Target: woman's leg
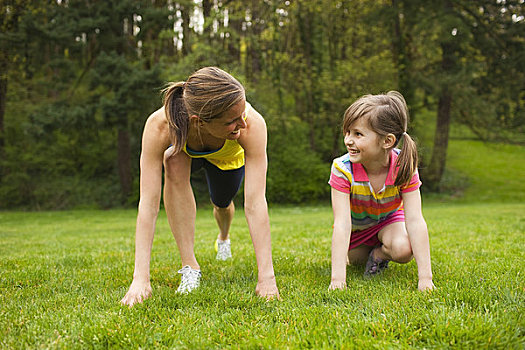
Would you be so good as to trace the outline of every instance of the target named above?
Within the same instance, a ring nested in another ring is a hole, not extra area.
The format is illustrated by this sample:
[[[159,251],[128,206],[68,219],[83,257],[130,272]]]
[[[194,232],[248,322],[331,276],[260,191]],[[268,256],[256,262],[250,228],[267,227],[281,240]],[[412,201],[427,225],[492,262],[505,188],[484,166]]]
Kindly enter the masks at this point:
[[[234,216],[235,210],[235,206],[232,200],[229,205],[225,208],[218,207],[214,203],[213,213],[219,228],[219,232],[218,239],[224,241],[229,239],[229,230]]]
[[[219,229],[218,239],[223,241],[228,239],[230,227],[234,217],[235,209],[233,199],[239,189],[244,177],[244,167],[238,169],[225,171],[218,168],[206,160],[203,164],[205,170],[211,201],[214,207],[213,212],[215,218]]]
[[[196,204],[190,182],[191,166],[191,158],[181,152],[171,157],[165,156],[164,161],[165,173],[164,196],[164,203],[167,216],[172,232],[178,246],[183,266],[189,265],[193,269],[200,270],[200,266],[197,262],[194,252],[194,244],[196,209]]]
[[[374,258],[379,258],[383,260],[391,260],[398,263],[408,263],[412,258],[412,249],[406,229],[405,222],[399,221],[384,227],[378,234],[378,238],[382,245],[374,251]]]

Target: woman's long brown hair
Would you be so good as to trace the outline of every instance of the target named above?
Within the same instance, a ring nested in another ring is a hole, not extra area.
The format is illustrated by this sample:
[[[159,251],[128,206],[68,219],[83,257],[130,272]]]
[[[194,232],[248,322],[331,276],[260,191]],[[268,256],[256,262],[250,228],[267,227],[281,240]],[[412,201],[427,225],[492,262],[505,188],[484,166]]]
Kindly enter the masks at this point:
[[[170,139],[174,147],[174,154],[180,152],[186,143],[189,127],[189,117],[196,114],[201,119],[206,122],[219,117],[234,105],[242,100],[245,96],[245,91],[242,85],[232,76],[226,72],[216,67],[205,67],[197,71],[190,76],[186,82],[176,82],[170,83],[164,91],[164,102],[165,112],[169,125]]]

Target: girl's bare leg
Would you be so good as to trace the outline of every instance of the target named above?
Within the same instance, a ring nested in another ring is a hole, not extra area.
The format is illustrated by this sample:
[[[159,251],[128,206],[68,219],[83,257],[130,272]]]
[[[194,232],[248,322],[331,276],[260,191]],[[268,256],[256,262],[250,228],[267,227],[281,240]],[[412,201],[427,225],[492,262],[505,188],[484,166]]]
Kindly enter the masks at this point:
[[[349,249],[348,256],[348,263],[358,265],[362,264],[366,264],[370,251],[375,247],[365,245],[361,245],[357,247],[350,250]]]
[[[407,263],[412,260],[412,250],[407,231],[404,222],[395,222],[383,228],[378,235],[378,239],[383,243],[381,247],[374,252],[374,257],[386,260],[391,260],[398,263]]]

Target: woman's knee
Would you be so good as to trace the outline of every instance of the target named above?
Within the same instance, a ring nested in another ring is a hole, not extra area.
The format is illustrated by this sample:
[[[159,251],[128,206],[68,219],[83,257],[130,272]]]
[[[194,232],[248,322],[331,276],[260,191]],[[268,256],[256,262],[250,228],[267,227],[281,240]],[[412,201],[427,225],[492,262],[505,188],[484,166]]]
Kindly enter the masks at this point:
[[[234,204],[231,200],[229,204],[224,206],[225,205],[221,203],[222,206],[220,206],[216,204],[212,201],[213,206],[215,211],[220,214],[225,214],[230,213],[235,210]]]
[[[186,184],[189,181],[191,173],[191,159],[184,154],[180,153],[175,155],[170,155],[165,153],[163,163],[164,164],[165,176],[166,181],[174,185],[182,183]]]

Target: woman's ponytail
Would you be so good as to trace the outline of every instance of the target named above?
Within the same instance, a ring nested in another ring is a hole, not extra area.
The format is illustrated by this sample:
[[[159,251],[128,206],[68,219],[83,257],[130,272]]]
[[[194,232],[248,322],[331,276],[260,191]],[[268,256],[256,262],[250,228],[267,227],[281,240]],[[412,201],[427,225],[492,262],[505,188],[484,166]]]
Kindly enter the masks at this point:
[[[226,72],[216,67],[204,67],[189,76],[186,82],[177,82],[169,84],[164,90],[164,107],[169,126],[170,139],[174,148],[172,155],[181,151],[186,143],[190,125],[190,116],[198,116],[199,120],[205,122],[209,122],[215,118],[219,118],[234,105],[245,99],[245,93],[244,88],[236,79]]]
[[[185,82],[176,82],[170,84],[164,91],[164,103],[165,113],[169,124],[170,140],[172,140],[174,149],[173,154],[180,152],[183,148],[186,142],[189,128],[189,118],[183,98]]]

